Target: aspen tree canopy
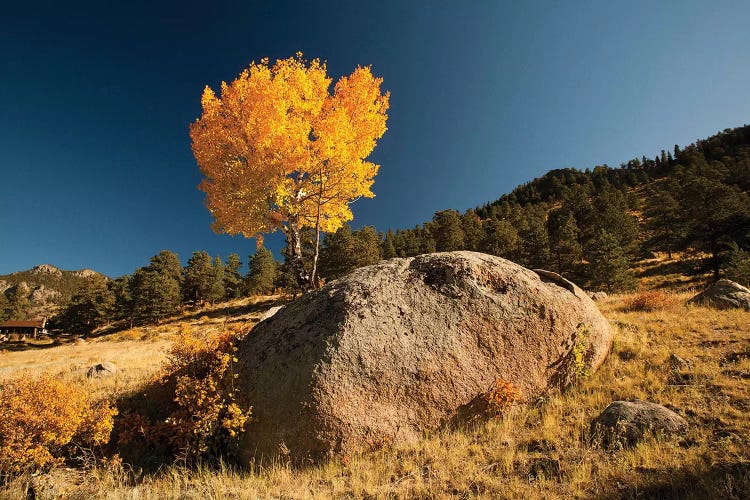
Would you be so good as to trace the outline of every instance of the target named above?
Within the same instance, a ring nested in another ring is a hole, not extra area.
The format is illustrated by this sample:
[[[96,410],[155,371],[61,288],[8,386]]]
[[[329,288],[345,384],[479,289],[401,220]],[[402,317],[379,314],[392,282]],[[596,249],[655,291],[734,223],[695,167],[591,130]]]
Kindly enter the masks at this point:
[[[317,229],[316,256],[321,232],[332,232],[354,217],[348,204],[361,197],[374,197],[371,188],[379,166],[366,160],[386,130],[389,92],[381,93],[382,78],[373,77],[370,67],[358,67],[348,76],[341,77],[331,90],[332,79],[327,75],[326,64],[317,59],[307,62],[299,52],[296,56],[278,61],[270,66],[267,58],[254,62],[229,84],[222,82],[219,96],[207,85],[202,96],[203,115],[190,126],[192,149],[204,178],[198,188],[206,193],[206,205],[214,218],[213,231],[256,238],[261,246],[264,234],[280,230],[285,234],[290,251],[303,280],[314,281],[315,267],[312,276],[306,275],[302,263],[300,232],[305,227]]]

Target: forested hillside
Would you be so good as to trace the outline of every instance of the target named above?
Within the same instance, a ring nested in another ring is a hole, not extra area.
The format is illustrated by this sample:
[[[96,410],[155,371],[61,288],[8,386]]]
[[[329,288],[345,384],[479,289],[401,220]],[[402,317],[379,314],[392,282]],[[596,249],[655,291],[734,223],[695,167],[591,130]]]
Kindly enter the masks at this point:
[[[42,264],[31,269],[0,276],[0,322],[7,319],[20,320],[35,316],[49,316],[62,306],[68,303],[76,292],[82,287],[87,286],[89,280],[95,277],[104,280],[108,279],[103,275],[89,269],[71,271],[63,270],[48,264]]]
[[[320,251],[319,272],[322,281],[330,281],[354,269],[386,259],[440,251],[473,250],[501,256],[528,267],[554,270],[588,288],[613,292],[636,287],[635,263],[658,252],[673,260],[681,273],[724,275],[747,285],[750,279],[750,125],[724,132],[682,148],[676,146],[654,158],[635,158],[617,168],[599,166],[581,171],[571,168],[553,170],[490,203],[462,213],[452,209],[437,211],[432,220],[411,229],[381,232],[369,225],[353,231],[347,224],[334,233],[326,234]],[[240,256],[232,253],[226,261],[202,251],[194,253],[183,268],[177,255],[167,250],[153,256],[148,265],[113,281],[94,274],[68,279],[58,301],[67,305],[54,323],[65,331],[87,334],[103,324],[120,321],[126,325],[156,323],[184,307],[279,291],[295,294],[301,292],[298,271],[288,264],[289,251],[283,252],[288,262],[277,263],[271,252],[263,247],[249,257],[249,270],[243,277]],[[0,308],[8,318],[23,319],[29,310],[11,303],[17,294],[0,294]],[[312,268],[315,232],[308,229],[302,231],[302,254],[307,267]],[[35,271],[10,275],[16,282],[30,273],[37,279],[57,279],[58,269],[41,266]]]
[[[634,287],[633,262],[653,252],[664,252],[671,258],[678,254],[686,272],[711,272],[717,277],[722,273],[746,284],[750,279],[750,265],[747,254],[750,229],[750,125],[723,132],[685,147],[674,146],[654,158],[635,158],[615,169],[604,165],[581,171],[571,168],[553,170],[490,203],[463,213],[450,209],[437,212],[432,220],[412,229],[389,231],[380,237],[380,248],[376,249],[374,227],[352,232],[347,226],[325,238],[321,265],[323,277],[336,277],[357,266],[375,262],[381,258],[413,256],[422,253],[468,249],[499,255],[527,266],[554,270],[589,287],[611,291]]]

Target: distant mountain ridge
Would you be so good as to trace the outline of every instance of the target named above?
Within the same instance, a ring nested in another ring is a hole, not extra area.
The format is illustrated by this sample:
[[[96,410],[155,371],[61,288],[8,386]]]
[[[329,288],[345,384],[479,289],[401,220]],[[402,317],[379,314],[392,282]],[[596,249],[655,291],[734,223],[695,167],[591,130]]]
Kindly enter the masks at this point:
[[[31,316],[50,316],[60,308],[70,302],[73,295],[92,278],[101,277],[106,280],[111,279],[103,274],[91,269],[69,270],[63,270],[51,264],[41,264],[30,269],[0,276],[0,292],[7,297],[20,291],[31,301]]]

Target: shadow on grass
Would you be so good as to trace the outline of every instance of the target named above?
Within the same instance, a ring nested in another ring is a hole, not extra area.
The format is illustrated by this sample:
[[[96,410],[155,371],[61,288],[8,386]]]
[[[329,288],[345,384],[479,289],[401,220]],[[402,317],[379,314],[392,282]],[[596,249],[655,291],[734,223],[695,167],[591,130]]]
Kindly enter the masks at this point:
[[[637,277],[642,278],[647,277],[664,276],[676,274],[681,274],[685,275],[690,274],[690,270],[692,269],[692,263],[682,261],[675,260],[662,262],[655,265],[647,267],[642,271],[636,273]]]
[[[157,324],[152,324],[146,323],[142,324],[136,323],[132,328],[162,326],[175,324],[187,321],[193,321],[205,317],[209,319],[225,318],[230,321],[233,318],[255,313],[262,313],[272,307],[284,305],[292,300],[287,297],[272,297],[258,302],[242,305],[220,305],[215,308],[208,310],[198,307],[190,311],[186,314],[169,318]],[[130,325],[125,322],[121,322],[112,325],[93,334],[86,336],[86,338],[95,338],[106,337],[112,335],[131,329]]]
[[[195,320],[204,317],[211,319],[215,319],[224,317],[241,316],[254,313],[260,313],[265,311],[272,307],[283,305],[291,300],[285,297],[276,297],[254,303],[240,306],[230,306],[232,305],[220,306],[212,310],[197,309],[184,316],[180,316],[169,319],[160,324],[169,324],[176,323],[188,320]]]
[[[640,473],[638,479],[632,484],[625,484],[617,483],[613,485],[618,491],[607,491],[595,497],[600,500],[617,498],[624,499],[703,499],[713,498],[742,499],[750,499],[750,462],[745,461],[731,462],[708,463],[700,465],[697,471],[680,469],[654,470],[636,469],[635,473]]]
[[[33,351],[49,349],[63,345],[74,343],[78,336],[64,335],[53,338],[33,340],[29,339],[17,340],[10,340],[0,343],[0,351],[11,352]]]

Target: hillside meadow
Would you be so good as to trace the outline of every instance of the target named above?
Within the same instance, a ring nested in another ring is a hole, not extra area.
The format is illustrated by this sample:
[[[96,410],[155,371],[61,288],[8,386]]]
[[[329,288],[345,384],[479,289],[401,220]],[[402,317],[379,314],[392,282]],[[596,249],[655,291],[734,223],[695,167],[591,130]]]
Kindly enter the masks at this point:
[[[26,498],[30,489],[39,498],[414,498],[750,498],[750,312],[714,310],[685,304],[694,292],[683,289],[691,283],[675,283],[672,290],[616,295],[597,303],[617,332],[613,349],[601,369],[566,392],[530,404],[511,407],[504,415],[461,428],[426,434],[418,442],[354,456],[336,456],[323,463],[296,468],[279,456],[273,463],[253,464],[241,471],[224,465],[187,467],[177,462],[146,473],[115,458],[88,461],[81,467],[59,467],[47,475],[27,476],[6,482],[0,494],[1,498]],[[24,350],[0,350],[0,375],[4,378],[25,370],[36,372],[47,371],[63,379],[82,381],[96,397],[113,399],[139,391],[158,374],[168,348],[182,324],[200,331],[220,330],[234,323],[257,322],[264,310],[282,299],[245,299],[175,318],[157,327],[139,328],[112,333],[80,342],[31,346]],[[590,423],[613,400],[637,398],[664,404],[686,418],[691,426],[684,435],[675,437],[653,435],[633,447],[603,448],[590,432]],[[119,370],[113,377],[86,380],[85,370],[100,361],[115,361]],[[686,361],[678,366],[669,360],[674,355]]]

